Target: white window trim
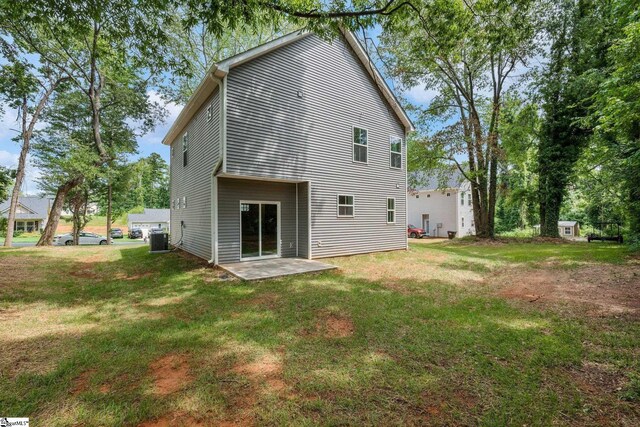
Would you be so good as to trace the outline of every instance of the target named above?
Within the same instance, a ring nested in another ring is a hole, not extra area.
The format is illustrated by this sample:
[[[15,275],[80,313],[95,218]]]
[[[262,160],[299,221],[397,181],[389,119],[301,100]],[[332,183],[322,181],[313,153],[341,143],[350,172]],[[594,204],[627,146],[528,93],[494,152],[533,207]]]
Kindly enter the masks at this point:
[[[396,222],[396,198],[392,197],[387,197],[386,202],[386,218],[387,224],[395,224]],[[393,212],[393,221],[391,222],[388,220],[389,216],[389,212]],[[389,200],[393,200],[393,209],[389,209]]]
[[[369,145],[368,144],[369,139],[368,136],[369,136],[368,129],[366,128],[361,127],[357,126],[352,126],[352,134],[351,138],[352,148],[352,160],[354,163],[367,164],[368,164],[369,157],[368,152]],[[355,141],[355,129],[357,128],[363,130],[365,130],[367,134],[367,144],[357,144]],[[356,144],[358,146],[365,147],[366,149],[366,157],[367,161],[366,162],[360,161],[355,159],[355,148]]]
[[[572,235],[572,231],[571,228],[573,227],[566,227],[565,225],[564,230],[564,235]]]
[[[182,140],[182,166],[185,167],[185,163],[184,158],[185,160],[185,155],[188,151],[189,141],[189,132],[185,132],[183,135]]]
[[[209,104],[206,110],[206,118],[207,122],[209,122],[211,121],[213,116],[212,111],[212,104]]]
[[[461,194],[461,206],[464,206],[465,204],[465,198],[466,194],[463,190],[460,194]]]
[[[186,209],[187,207],[187,201],[186,196],[183,196],[182,200],[183,204],[183,209]]]
[[[336,197],[336,214],[338,218],[354,218],[355,216],[355,196],[351,194],[337,194]],[[341,215],[340,212],[340,207],[352,207],[352,215]],[[352,199],[352,204],[340,204],[340,199],[341,195],[343,197],[351,197]]]
[[[403,168],[403,156],[402,152],[403,142],[404,142],[402,138],[394,136],[391,136],[389,142],[389,167],[392,169],[402,170]],[[397,167],[393,166],[392,162],[393,154],[399,154],[400,156],[400,167]],[[400,142],[400,150],[399,152],[393,151],[392,146],[393,148],[393,141],[395,140],[399,140]]]

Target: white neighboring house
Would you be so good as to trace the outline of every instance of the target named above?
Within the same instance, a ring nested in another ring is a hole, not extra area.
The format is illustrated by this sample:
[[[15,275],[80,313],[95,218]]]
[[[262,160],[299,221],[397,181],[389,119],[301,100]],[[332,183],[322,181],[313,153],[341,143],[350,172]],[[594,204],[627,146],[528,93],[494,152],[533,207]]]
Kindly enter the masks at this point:
[[[14,226],[14,231],[35,232],[40,231],[45,227],[52,204],[51,200],[47,198],[26,196],[19,197],[16,209],[16,214]],[[0,217],[8,218],[8,213],[10,206],[10,199],[0,203]]]
[[[454,173],[444,184],[440,185],[436,176],[427,179],[426,185],[408,191],[408,223],[416,227],[423,228],[429,237],[447,237],[447,231],[456,231],[456,237],[463,237],[475,234],[475,228],[471,195],[469,182],[458,173]]]
[[[144,237],[148,237],[148,233],[151,228],[160,228],[169,231],[170,225],[170,209],[149,209],[145,208],[143,213],[139,214],[128,214],[128,227],[130,231],[133,228],[139,228],[142,230]]]

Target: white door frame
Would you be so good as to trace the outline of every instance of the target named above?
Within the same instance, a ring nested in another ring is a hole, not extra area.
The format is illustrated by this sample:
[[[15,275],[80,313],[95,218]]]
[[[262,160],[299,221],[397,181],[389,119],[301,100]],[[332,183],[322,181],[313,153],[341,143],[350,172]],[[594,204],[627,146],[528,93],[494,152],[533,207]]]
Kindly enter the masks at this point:
[[[260,260],[261,259],[277,258],[281,256],[281,202],[277,201],[249,200],[240,200],[238,207],[239,219],[240,223],[239,225],[240,261]],[[264,256],[260,255],[256,257],[242,257],[242,212],[241,208],[242,204],[259,204],[259,227],[258,231],[259,247],[259,253],[262,254],[262,205],[269,204],[277,206],[277,254]]]

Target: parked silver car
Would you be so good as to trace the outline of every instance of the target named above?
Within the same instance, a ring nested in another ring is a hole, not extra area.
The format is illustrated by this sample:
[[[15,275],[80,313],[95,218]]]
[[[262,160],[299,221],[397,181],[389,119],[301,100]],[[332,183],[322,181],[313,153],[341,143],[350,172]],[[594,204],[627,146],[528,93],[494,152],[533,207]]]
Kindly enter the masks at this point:
[[[79,244],[82,245],[107,245],[107,238],[103,236],[94,233],[84,232],[80,232],[79,237]],[[56,235],[53,240],[53,244],[61,246],[64,245],[73,245],[73,237],[72,233],[68,233],[61,235]]]

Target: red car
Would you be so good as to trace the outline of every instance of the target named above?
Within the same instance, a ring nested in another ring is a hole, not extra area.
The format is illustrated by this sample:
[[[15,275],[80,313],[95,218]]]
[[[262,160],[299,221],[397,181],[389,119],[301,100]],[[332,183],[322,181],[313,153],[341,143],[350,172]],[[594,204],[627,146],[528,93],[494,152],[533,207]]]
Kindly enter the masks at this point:
[[[427,235],[427,234],[424,229],[416,227],[413,225],[409,224],[408,227],[408,236],[411,238],[422,238]]]

